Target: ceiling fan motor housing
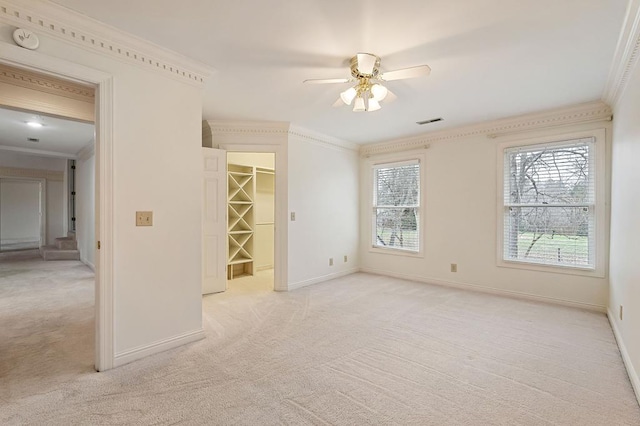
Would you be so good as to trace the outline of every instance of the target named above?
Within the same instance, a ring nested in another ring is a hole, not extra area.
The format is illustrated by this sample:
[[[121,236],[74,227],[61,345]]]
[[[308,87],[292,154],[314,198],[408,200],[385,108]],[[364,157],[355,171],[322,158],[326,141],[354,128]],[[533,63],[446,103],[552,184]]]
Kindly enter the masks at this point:
[[[372,54],[366,53],[359,53],[351,59],[350,63],[351,75],[355,78],[375,78],[379,73],[380,61],[380,57]],[[368,64],[363,64],[364,61],[368,62]]]

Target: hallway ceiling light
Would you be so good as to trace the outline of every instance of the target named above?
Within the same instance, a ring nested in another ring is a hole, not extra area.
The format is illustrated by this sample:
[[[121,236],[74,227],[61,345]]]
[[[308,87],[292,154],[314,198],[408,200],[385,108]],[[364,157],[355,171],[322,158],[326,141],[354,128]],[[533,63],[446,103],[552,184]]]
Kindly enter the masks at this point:
[[[31,127],[34,128],[39,128],[43,127],[43,124],[37,121],[28,121],[26,124]]]

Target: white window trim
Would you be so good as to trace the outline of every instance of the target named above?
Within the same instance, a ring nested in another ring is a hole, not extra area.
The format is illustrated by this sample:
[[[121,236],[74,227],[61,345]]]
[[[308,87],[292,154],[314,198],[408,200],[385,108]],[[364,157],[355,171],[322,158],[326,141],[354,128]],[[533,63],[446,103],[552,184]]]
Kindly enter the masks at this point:
[[[426,176],[425,167],[426,157],[423,152],[418,153],[404,152],[397,155],[387,155],[374,159],[370,159],[367,163],[367,207],[367,228],[369,231],[368,243],[368,252],[389,255],[419,258],[424,258],[425,248],[425,228],[426,218],[425,200]],[[374,167],[381,165],[398,165],[418,161],[420,168],[420,180],[419,231],[419,251],[414,251],[392,248],[379,247],[374,244],[375,230],[373,220],[373,205],[374,191],[373,187],[374,175]]]
[[[511,141],[500,144],[497,151],[497,191],[496,195],[497,205],[497,232],[496,237],[497,257],[497,266],[500,267],[576,275],[605,278],[606,242],[605,238],[606,216],[606,129],[595,129],[586,131],[520,140]],[[504,260],[504,203],[503,199],[504,189],[504,149],[520,146],[525,146],[547,144],[591,137],[595,138],[595,209],[594,242],[595,268],[555,265],[547,265],[519,260]]]

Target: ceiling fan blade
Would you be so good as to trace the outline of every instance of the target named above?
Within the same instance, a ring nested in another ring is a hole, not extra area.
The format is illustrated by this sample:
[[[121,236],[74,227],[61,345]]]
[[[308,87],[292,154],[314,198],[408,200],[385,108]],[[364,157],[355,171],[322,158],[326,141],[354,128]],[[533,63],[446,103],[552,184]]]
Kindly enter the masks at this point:
[[[378,58],[374,55],[367,53],[359,53],[355,56],[357,56],[357,69],[360,74],[367,75],[372,75]]]
[[[347,83],[351,81],[351,79],[341,78],[343,79],[310,79],[304,80],[304,83],[313,84],[326,84],[343,83]]]
[[[338,108],[344,105],[345,105],[341,98],[339,96],[338,98],[334,104],[331,106],[334,108]]]
[[[429,76],[431,69],[427,64],[419,66],[395,70],[383,73],[378,77],[385,81],[390,81],[403,79],[407,79],[425,76]]]
[[[395,95],[392,91],[388,90],[387,89],[387,94],[383,101],[386,105],[386,103],[391,103],[398,99],[397,95]]]

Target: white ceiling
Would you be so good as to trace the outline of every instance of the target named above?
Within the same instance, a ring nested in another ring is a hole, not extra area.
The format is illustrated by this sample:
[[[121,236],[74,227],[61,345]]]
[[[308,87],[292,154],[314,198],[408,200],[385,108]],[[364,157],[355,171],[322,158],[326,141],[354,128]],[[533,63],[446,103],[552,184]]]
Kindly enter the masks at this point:
[[[55,0],[55,2],[208,64],[217,70],[205,88],[204,119],[289,121],[306,128],[357,143],[368,143],[599,99],[603,91],[624,17],[627,0],[397,0],[340,0],[183,0]],[[391,82],[387,85],[399,98],[376,112],[354,114],[349,107],[331,108],[345,85],[302,85],[304,79],[348,77],[348,59],[359,51],[374,53],[382,58],[382,71],[424,64],[431,65],[432,73],[428,78]],[[443,116],[444,122],[421,127],[414,122]]]
[[[9,109],[0,108],[0,156],[4,150],[20,151],[30,153],[36,153],[53,156],[73,158],[85,147],[94,141],[94,124],[74,121],[42,115],[38,113],[18,111]],[[33,120],[43,123],[43,128],[32,128],[25,123]],[[40,142],[33,142],[26,140],[30,138],[37,138]]]

